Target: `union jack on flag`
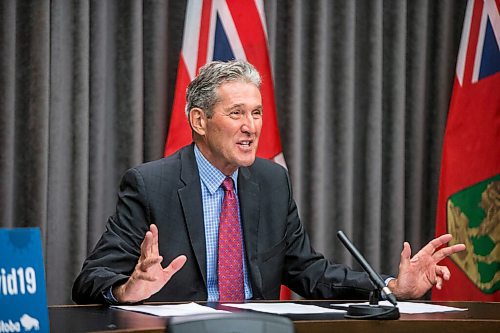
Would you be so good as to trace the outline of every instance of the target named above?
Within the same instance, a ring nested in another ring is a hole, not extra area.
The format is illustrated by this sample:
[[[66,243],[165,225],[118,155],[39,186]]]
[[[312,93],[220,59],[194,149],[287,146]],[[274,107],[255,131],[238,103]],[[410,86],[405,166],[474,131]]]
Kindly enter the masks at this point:
[[[264,10],[262,0],[190,0],[187,6],[182,49],[179,62],[175,94],[169,131],[165,148],[165,157],[191,142],[191,131],[185,113],[185,93],[188,85],[198,73],[199,68],[208,62],[215,60],[225,61],[233,59],[244,59],[254,65],[261,75],[262,79],[261,91],[263,103],[263,123],[257,155],[264,158],[273,159],[284,166],[284,161],[278,129],[270,62],[268,52]]]
[[[456,254],[442,261],[450,270],[452,278],[441,290],[434,289],[431,297],[435,300],[465,300],[500,301],[500,225],[498,221],[500,184],[500,0],[469,0],[466,10],[456,70],[456,74],[444,138],[436,226],[436,234],[450,233],[455,237],[450,243],[465,243],[466,251]]]
[[[465,19],[457,63],[456,74],[461,87],[464,83],[464,79],[471,83],[475,83],[484,78],[497,73],[500,71],[500,53],[499,49],[500,41],[500,26],[499,1],[491,0],[484,0],[482,1],[477,1],[476,6],[474,1],[469,1],[466,11]]]

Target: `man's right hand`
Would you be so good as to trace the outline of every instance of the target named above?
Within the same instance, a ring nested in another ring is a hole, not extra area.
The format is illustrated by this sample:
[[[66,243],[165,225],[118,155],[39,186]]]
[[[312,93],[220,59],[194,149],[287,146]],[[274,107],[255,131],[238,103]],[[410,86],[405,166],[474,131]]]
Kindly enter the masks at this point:
[[[142,301],[148,298],[159,291],[170,279],[175,273],[181,269],[187,260],[186,256],[182,255],[176,257],[165,269],[160,265],[164,258],[159,255],[158,238],[158,229],[155,224],[150,224],[150,230],[146,234],[141,246],[141,255],[135,268],[131,276],[124,284],[114,287],[112,291],[115,298],[121,303],[134,303]]]

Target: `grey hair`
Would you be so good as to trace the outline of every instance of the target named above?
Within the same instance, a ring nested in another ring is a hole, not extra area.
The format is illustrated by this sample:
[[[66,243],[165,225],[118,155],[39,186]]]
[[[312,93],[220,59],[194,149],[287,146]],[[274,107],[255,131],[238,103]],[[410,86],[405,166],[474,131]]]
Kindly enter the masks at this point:
[[[216,89],[223,84],[228,82],[241,81],[253,84],[260,89],[261,81],[261,76],[254,66],[243,60],[233,60],[228,62],[214,61],[207,64],[200,68],[199,74],[188,86],[186,94],[186,107],[185,112],[189,119],[189,111],[194,108],[199,108],[203,110],[208,118],[211,118],[213,114],[213,108],[218,101]]]

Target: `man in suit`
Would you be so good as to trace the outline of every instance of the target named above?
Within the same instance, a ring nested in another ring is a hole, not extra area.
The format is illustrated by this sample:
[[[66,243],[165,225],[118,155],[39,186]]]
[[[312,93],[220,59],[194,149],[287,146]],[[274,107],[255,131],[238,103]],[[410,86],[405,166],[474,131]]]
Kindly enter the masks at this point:
[[[126,171],[120,186],[116,213],[109,218],[106,230],[85,263],[73,287],[73,299],[78,303],[133,303],[143,301],[184,301],[188,300],[239,301],[246,299],[278,299],[281,283],[307,298],[346,299],[365,298],[373,287],[366,273],[353,271],[344,265],[334,264],[315,252],[300,221],[286,170],[275,163],[255,157],[262,124],[262,103],[260,91],[260,76],[253,66],[244,61],[208,63],[187,89],[187,112],[194,142],[166,158],[144,164]],[[387,282],[397,298],[419,298],[434,285],[441,289],[443,281],[450,278],[449,269],[438,264],[443,258],[465,248],[463,244],[437,249],[451,240],[451,235],[444,235],[433,240],[412,258],[409,243],[404,243],[398,277]],[[229,229],[227,223],[233,223]]]

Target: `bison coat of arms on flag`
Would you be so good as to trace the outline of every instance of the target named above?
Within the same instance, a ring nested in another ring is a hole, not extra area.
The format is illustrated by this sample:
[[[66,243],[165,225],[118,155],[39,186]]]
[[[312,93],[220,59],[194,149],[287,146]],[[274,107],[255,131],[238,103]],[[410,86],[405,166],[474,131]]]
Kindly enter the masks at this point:
[[[452,195],[447,202],[447,230],[456,237],[450,244],[457,243],[464,243],[469,250],[454,254],[451,258],[464,272],[467,276],[479,289],[488,294],[493,293],[500,289],[500,174],[482,182],[478,183]]]

